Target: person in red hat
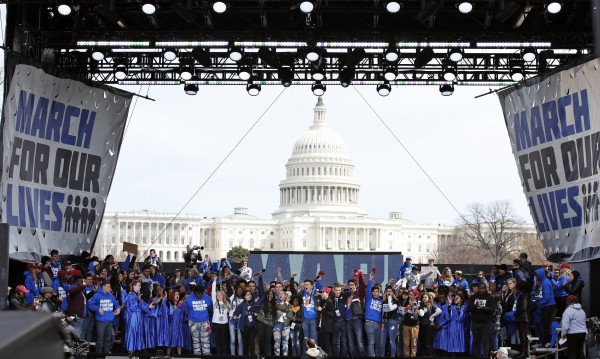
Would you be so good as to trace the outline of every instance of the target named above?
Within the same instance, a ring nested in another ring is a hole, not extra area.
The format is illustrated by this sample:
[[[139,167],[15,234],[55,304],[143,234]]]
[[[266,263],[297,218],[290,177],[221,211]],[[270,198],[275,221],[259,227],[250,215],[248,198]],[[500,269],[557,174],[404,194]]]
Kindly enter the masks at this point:
[[[26,294],[30,293],[30,291],[22,285],[20,285],[15,288],[14,293],[9,302],[9,310],[29,310],[33,309],[31,306],[27,305],[24,299]]]
[[[582,308],[581,304],[577,302],[577,297],[573,295],[569,295],[567,298],[568,305],[562,316],[561,325],[561,335],[562,339],[566,339],[567,343],[568,359],[585,359],[584,350],[585,340],[587,331],[586,322],[586,314]]]
[[[417,342],[419,330],[419,315],[418,311],[420,306],[419,298],[420,294],[417,289],[409,290],[408,292],[409,297],[407,305],[403,309],[402,335],[403,345],[403,356],[404,358],[416,356],[417,348]]]

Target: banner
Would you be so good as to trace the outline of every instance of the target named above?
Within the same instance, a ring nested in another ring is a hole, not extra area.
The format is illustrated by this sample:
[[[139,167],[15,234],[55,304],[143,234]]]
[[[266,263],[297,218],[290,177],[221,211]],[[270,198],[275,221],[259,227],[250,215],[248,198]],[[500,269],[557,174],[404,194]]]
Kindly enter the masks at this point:
[[[85,83],[71,79],[55,70],[41,67],[27,60],[21,61],[18,56],[7,55],[5,96],[2,114],[2,203],[1,222],[10,224],[9,254],[11,258],[23,260],[37,260],[56,248],[62,255],[75,254],[92,250],[100,226],[117,161],[132,94],[105,86]]]
[[[555,261],[583,261],[600,257],[600,219],[598,194],[600,181],[599,169],[600,155],[600,59],[586,60],[558,72],[532,79],[500,92],[499,96],[515,160],[532,216],[548,258]]]

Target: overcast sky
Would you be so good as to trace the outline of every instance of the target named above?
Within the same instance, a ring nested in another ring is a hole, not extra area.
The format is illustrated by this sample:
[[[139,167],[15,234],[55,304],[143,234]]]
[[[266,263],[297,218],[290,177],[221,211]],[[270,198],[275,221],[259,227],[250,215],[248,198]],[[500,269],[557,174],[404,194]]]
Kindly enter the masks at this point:
[[[106,211],[129,211],[146,210],[177,213],[246,132],[282,91],[282,86],[264,86],[259,96],[250,97],[243,86],[203,86],[195,97],[186,95],[182,86],[150,86],[148,94],[156,102],[140,99],[130,110],[129,121]],[[457,87],[453,96],[440,96],[437,86],[395,86],[388,97],[380,97],[373,86],[356,86],[361,93],[457,208],[462,211],[471,203],[509,200],[519,218],[532,222],[522,190],[497,96],[474,97],[490,90],[482,86]],[[387,218],[390,211],[402,211],[405,218],[423,224],[456,224],[458,215],[380,121],[353,87],[330,86],[323,98],[330,127],[342,137],[355,164],[355,176],[361,186],[360,205],[373,218]],[[297,138],[307,131],[313,120],[313,108],[317,100],[308,86],[292,86],[286,90],[183,212],[213,217],[230,215],[235,207],[247,207],[250,214],[269,219],[279,204],[278,183],[285,178],[285,166]],[[140,85],[121,88],[138,93]],[[149,88],[143,85],[141,92],[145,95]]]

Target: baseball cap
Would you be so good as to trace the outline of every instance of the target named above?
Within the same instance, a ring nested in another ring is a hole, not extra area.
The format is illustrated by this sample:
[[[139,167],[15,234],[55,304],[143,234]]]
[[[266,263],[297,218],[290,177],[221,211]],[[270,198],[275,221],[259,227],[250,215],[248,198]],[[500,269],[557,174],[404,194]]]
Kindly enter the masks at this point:
[[[559,264],[558,268],[563,269],[571,269],[570,264],[566,262]]]
[[[67,266],[72,265],[72,262],[68,260],[64,260],[66,261],[63,261],[63,266]]]
[[[324,292],[325,292],[329,294],[331,293],[332,289],[328,287],[325,288],[321,291]]]
[[[577,297],[574,295],[569,295],[567,298],[567,302],[575,302],[577,301]]]
[[[407,261],[412,261],[411,257],[407,257],[406,260]]]
[[[17,292],[28,293],[30,292],[24,285],[20,285],[15,288],[16,293]]]
[[[28,269],[39,269],[39,267],[37,263],[28,263],[26,267]]]
[[[417,289],[413,289],[411,292],[417,297],[421,296],[420,295],[419,291]]]
[[[419,267],[415,265],[415,266],[412,267],[412,270],[414,271],[418,271],[421,269]]]

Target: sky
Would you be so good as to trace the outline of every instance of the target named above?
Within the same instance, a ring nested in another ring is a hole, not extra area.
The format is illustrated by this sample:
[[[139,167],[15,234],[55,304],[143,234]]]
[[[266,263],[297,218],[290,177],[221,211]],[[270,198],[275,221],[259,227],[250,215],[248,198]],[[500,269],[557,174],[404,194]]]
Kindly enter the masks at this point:
[[[182,213],[197,214],[211,218],[232,214],[234,207],[247,207],[250,214],[267,219],[279,206],[279,182],[285,178],[285,165],[292,152],[294,142],[312,125],[314,108],[317,99],[306,85],[292,86],[284,90],[283,86],[265,86],[257,97],[248,96],[243,86],[201,86],[197,96],[185,95],[182,86],[137,86],[120,86],[126,90],[148,96],[156,101],[134,97],[117,167],[106,210],[110,212],[147,210],[165,213],[177,213],[197,193]],[[459,216],[456,210],[463,211],[474,202],[486,203],[498,200],[509,201],[517,217],[527,222],[532,222],[513,157],[498,98],[495,94],[474,98],[489,91],[487,86],[456,86],[453,96],[441,97],[437,86],[396,86],[388,97],[380,97],[373,86],[362,85],[354,87],[329,86],[323,98],[327,111],[327,123],[344,140],[355,167],[354,177],[360,184],[360,205],[372,218],[388,218],[390,212],[403,212],[404,218],[422,224],[457,224]],[[450,201],[452,206],[436,188],[404,148],[409,151]],[[264,115],[217,170],[218,166],[263,113]],[[400,141],[397,141],[371,109],[369,103]]]

